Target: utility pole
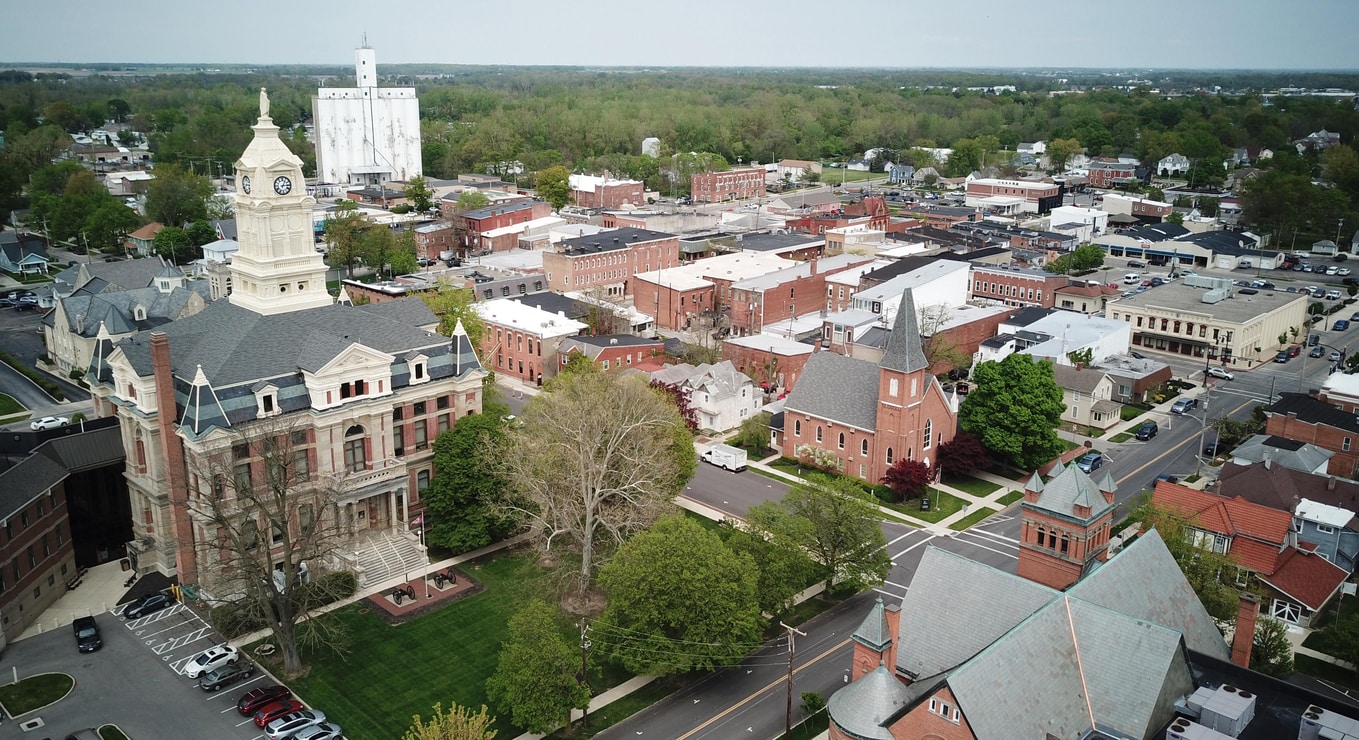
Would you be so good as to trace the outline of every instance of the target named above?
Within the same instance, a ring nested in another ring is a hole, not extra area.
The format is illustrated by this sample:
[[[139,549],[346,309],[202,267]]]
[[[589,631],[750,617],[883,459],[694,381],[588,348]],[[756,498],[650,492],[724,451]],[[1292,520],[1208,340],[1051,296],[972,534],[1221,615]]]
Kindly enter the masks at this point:
[[[591,643],[588,637],[588,624],[584,618],[581,619],[581,635],[580,639],[581,655],[581,665],[579,673],[579,682],[585,686],[589,691],[587,656]],[[582,708],[582,727],[588,728],[588,713],[589,699],[587,698],[586,706]]]
[[[794,635],[806,636],[806,633],[787,625],[781,621],[780,626],[787,630],[788,642],[788,658],[786,688],[786,713],[785,738],[791,734],[791,718],[793,702],[793,677]]]

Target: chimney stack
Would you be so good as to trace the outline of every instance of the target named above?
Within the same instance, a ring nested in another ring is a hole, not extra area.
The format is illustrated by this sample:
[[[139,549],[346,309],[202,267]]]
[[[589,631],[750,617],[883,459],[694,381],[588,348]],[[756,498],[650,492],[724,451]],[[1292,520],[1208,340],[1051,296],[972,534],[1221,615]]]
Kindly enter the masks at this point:
[[[1327,478],[1326,489],[1329,491],[1334,491],[1336,487],[1337,481],[1337,476],[1332,475]]]
[[[176,434],[175,425],[177,407],[168,338],[164,332],[157,331],[151,334],[151,342],[159,434],[166,467],[171,524],[174,535],[175,559],[179,584],[198,585],[198,576],[192,524],[187,503],[188,497],[183,440]]]
[[[1233,663],[1243,668],[1249,668],[1253,644],[1253,639],[1259,612],[1258,598],[1254,594],[1242,593],[1239,598],[1238,613],[1231,648],[1231,659]]]

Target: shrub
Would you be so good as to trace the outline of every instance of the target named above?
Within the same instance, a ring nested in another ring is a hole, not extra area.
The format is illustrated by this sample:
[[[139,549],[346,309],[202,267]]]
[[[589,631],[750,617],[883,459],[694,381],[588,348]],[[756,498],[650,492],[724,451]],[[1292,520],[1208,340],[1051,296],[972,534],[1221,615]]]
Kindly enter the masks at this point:
[[[353,596],[358,586],[356,575],[350,571],[335,571],[324,575],[307,584],[299,591],[302,610],[309,611]],[[268,624],[263,616],[246,604],[226,604],[212,609],[210,619],[214,629],[228,639],[234,639],[249,633],[268,628]]]
[[[823,697],[817,692],[802,692],[801,697],[803,710],[806,715],[811,716],[821,711],[826,707],[826,703]]]
[[[7,353],[0,351],[0,360],[7,364],[31,380],[46,392],[50,396],[59,401],[65,401],[64,394],[61,389],[56,383],[29,367],[18,359]],[[47,356],[43,355],[40,359],[46,360]]]

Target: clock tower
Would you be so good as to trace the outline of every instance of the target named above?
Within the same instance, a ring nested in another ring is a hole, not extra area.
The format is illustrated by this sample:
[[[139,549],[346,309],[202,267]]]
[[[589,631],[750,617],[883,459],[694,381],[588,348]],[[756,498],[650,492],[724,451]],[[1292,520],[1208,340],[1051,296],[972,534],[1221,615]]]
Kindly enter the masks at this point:
[[[306,193],[301,160],[287,149],[269,115],[269,102],[265,89],[260,90],[260,116],[253,128],[255,137],[235,164],[236,180],[235,205],[239,250],[231,259],[232,284],[231,303],[261,314],[276,314],[331,305],[333,301],[326,288],[326,265],[322,256],[315,250],[312,214],[315,199]]]

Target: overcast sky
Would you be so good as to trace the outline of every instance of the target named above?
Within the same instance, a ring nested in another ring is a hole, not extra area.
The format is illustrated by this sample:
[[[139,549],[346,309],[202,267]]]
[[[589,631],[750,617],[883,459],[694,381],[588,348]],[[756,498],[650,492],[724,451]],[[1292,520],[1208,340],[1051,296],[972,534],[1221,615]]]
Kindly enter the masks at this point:
[[[1353,35],[1359,24],[1359,0],[776,0],[586,0],[578,3],[550,0],[409,2],[261,0],[47,0],[6,0],[0,62],[101,62],[295,64],[349,64],[365,32],[380,64],[404,62],[537,65],[675,66],[1052,67],[1320,69],[1359,69],[1359,46]]]

